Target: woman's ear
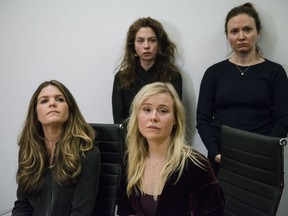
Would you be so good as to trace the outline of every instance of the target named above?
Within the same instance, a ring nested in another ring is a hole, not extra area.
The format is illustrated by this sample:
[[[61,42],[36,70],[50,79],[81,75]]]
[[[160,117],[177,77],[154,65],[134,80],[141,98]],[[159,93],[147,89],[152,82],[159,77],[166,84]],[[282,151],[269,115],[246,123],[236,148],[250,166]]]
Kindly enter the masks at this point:
[[[260,41],[261,37],[261,33],[259,32],[257,35],[256,43],[258,43]]]

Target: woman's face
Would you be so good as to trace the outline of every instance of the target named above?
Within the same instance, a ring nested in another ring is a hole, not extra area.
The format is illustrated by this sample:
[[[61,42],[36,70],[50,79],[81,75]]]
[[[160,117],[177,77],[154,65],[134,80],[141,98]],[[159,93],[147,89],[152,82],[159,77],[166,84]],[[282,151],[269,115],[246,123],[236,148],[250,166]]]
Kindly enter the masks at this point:
[[[138,126],[141,134],[147,139],[148,143],[153,142],[159,143],[168,142],[170,138],[173,127],[175,124],[175,120],[173,106],[173,101],[169,93],[159,93],[150,97],[142,103],[138,115]]]
[[[58,127],[62,127],[64,123],[68,120],[69,114],[69,109],[68,105],[64,96],[56,86],[52,85],[48,85],[41,90],[38,96],[36,109],[38,117],[38,119],[42,125],[43,127],[50,126]]]
[[[140,60],[141,65],[149,63],[154,63],[159,49],[158,40],[156,35],[152,28],[148,27],[141,27],[137,33],[136,33],[134,45],[136,54],[137,54]]]
[[[242,54],[246,54],[252,52],[250,51],[255,51],[255,49],[257,41],[259,35],[257,31],[256,26],[254,19],[250,16],[246,14],[240,14],[238,15],[233,17],[228,21],[227,26],[227,37],[229,41],[230,45],[234,52]]]

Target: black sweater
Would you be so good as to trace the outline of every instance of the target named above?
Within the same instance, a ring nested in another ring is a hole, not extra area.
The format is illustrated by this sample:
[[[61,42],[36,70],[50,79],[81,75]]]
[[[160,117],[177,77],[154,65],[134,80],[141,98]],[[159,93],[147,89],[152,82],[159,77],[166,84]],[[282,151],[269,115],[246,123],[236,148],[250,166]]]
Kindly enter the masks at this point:
[[[17,199],[15,202],[12,212],[12,216],[77,216],[92,215],[97,195],[100,172],[100,153],[98,147],[93,147],[93,149],[84,153],[86,157],[82,157],[82,170],[80,175],[79,175],[75,184],[71,186],[60,186],[53,178],[52,172],[48,167],[45,176],[45,182],[39,193],[30,195],[25,194],[19,187],[17,191]]]
[[[236,65],[226,60],[218,63],[209,67],[205,73],[201,83],[197,111],[197,128],[200,136],[208,151],[208,154],[213,158],[220,153],[220,128],[223,124],[240,129],[252,132],[278,137],[286,137],[288,130],[288,82],[287,75],[282,66],[266,59],[262,63],[254,65],[248,68],[244,75],[242,75]]]
[[[121,85],[119,77],[119,72],[115,75],[114,80],[112,96],[112,104],[114,123],[121,124],[125,119],[129,117],[129,110],[134,97],[143,86],[150,83],[157,81],[158,80],[154,80],[154,76],[156,72],[155,69],[155,65],[154,65],[147,71],[145,71],[140,65],[138,68],[135,73],[136,79],[135,77],[135,82],[133,84],[130,89],[125,89],[120,87]],[[182,97],[182,78],[180,73],[175,74],[175,75],[170,82],[173,85],[177,92],[180,98]]]

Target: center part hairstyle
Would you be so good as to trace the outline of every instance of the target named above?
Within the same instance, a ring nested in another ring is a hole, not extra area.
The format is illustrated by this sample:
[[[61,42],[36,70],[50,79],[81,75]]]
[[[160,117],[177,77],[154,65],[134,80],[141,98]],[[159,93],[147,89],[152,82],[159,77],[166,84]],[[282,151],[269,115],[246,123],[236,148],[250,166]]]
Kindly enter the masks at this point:
[[[226,37],[228,34],[228,23],[230,19],[241,14],[245,14],[253,18],[256,26],[257,33],[260,34],[262,29],[261,23],[258,12],[256,10],[253,6],[253,4],[249,2],[248,2],[239,6],[232,8],[228,13],[225,20],[225,31]],[[257,55],[261,56],[261,51],[260,47],[256,44],[256,51]]]
[[[159,49],[155,62],[157,69],[158,73],[155,73],[154,81],[158,80],[164,82],[170,81],[174,73],[180,73],[180,71],[175,64],[175,59],[176,45],[169,39],[168,35],[164,29],[163,25],[157,20],[150,17],[137,19],[129,28],[127,33],[126,40],[125,51],[123,59],[119,66],[120,76],[120,80],[123,88],[129,88],[135,79],[135,71],[136,67],[139,63],[139,59],[135,51],[135,44],[134,46],[137,32],[142,28],[149,27],[156,33]]]
[[[55,80],[42,82],[34,93],[30,101],[26,118],[23,125],[21,132],[18,138],[19,152],[19,165],[17,175],[17,182],[22,190],[29,194],[30,193],[36,192],[42,187],[44,179],[42,178],[47,167],[52,169],[53,176],[59,185],[71,185],[76,181],[76,177],[81,173],[81,156],[84,155],[84,152],[90,150],[93,146],[93,142],[95,135],[93,128],[87,123],[82,115],[74,98],[68,89],[61,83]],[[64,124],[62,134],[56,146],[53,164],[50,166],[49,162],[49,157],[45,145],[45,139],[42,126],[38,119],[36,107],[37,107],[39,93],[46,87],[50,85],[57,87],[64,97],[69,107],[69,115],[68,119]]]
[[[167,152],[167,162],[160,174],[160,180],[156,187],[153,195],[157,195],[161,194],[164,185],[168,179],[173,173],[178,172],[178,176],[176,182],[178,181],[184,169],[186,160],[189,157],[198,167],[202,165],[197,158],[201,157],[188,145],[187,145],[185,137],[185,111],[180,99],[175,89],[170,83],[154,82],[155,83],[148,84],[143,87],[134,98],[133,102],[130,109],[130,117],[128,121],[126,138],[128,158],[127,169],[127,183],[128,181],[127,192],[130,196],[134,191],[143,193],[143,183],[141,179],[144,173],[145,159],[149,154],[149,147],[146,139],[140,132],[138,125],[138,115],[142,104],[150,97],[156,94],[164,93],[170,95],[173,101],[173,110],[176,124],[171,134],[170,141]]]

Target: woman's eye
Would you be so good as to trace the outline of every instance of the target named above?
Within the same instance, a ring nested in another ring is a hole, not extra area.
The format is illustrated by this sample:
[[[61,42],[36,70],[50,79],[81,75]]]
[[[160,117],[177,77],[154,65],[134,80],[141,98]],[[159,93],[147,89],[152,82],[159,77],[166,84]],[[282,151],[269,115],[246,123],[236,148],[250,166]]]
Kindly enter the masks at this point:
[[[148,112],[150,112],[150,108],[143,108],[143,111]]]
[[[43,104],[47,102],[49,100],[45,99],[41,99],[43,100],[40,100],[40,104]]]
[[[65,99],[61,97],[56,99],[58,100],[57,101],[61,102],[65,102]]]
[[[245,33],[246,32],[249,32],[253,29],[249,28],[244,28]]]
[[[146,106],[144,106],[140,109],[145,112],[150,112],[151,110],[151,108]]]
[[[139,43],[143,43],[144,40],[142,39],[137,39],[136,42]]]
[[[163,114],[168,112],[168,110],[166,109],[162,109],[158,111]]]

